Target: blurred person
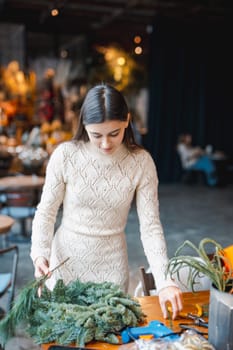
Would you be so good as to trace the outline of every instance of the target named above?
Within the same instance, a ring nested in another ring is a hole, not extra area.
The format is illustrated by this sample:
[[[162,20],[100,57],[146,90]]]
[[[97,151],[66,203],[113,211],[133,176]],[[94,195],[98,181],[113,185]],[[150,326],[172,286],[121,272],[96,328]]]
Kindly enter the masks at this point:
[[[216,171],[216,167],[214,161],[209,157],[211,156],[205,152],[201,147],[192,145],[192,136],[188,133],[184,133],[179,136],[178,141],[177,147],[177,151],[180,157],[183,169],[188,170],[197,170],[202,171],[205,173],[207,184],[210,186],[216,186],[218,183],[218,179]]]

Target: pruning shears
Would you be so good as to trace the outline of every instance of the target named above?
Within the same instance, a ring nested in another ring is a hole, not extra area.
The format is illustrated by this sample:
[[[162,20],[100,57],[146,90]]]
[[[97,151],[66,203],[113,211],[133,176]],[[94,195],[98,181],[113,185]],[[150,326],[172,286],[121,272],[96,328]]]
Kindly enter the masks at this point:
[[[194,321],[191,323],[180,323],[179,326],[184,329],[190,329],[190,326],[194,325],[195,326],[208,328],[208,322],[207,322],[202,318],[196,315],[189,313],[186,317],[190,319]],[[202,332],[201,332],[202,334],[204,333]]]
[[[197,328],[200,327],[208,328],[208,322],[207,322],[201,318],[197,316],[193,315],[188,315],[190,316],[188,317],[193,319],[193,322],[191,323],[180,323],[179,326],[181,329],[186,330],[190,330],[194,331],[199,334],[202,335],[208,335],[208,332],[205,332],[200,328],[201,329]]]
[[[199,304],[195,304],[196,310],[196,314],[195,314],[188,312],[180,312],[178,316],[181,318],[189,319],[193,321],[194,322],[188,323],[181,323],[180,322],[179,327],[186,330],[192,330],[198,333],[204,335],[209,333],[207,333],[202,331],[196,328],[197,327],[201,327],[208,328],[208,322],[207,322],[201,317],[203,314],[203,309],[201,305]],[[172,310],[170,306],[169,305],[168,309],[169,313]]]
[[[208,335],[208,332],[204,332],[203,330],[196,328],[199,327],[195,324],[189,323],[180,323],[179,326],[182,330],[186,330],[193,331],[201,335]],[[205,326],[203,327],[208,327],[208,323],[207,326]],[[204,326],[203,325],[201,326],[202,327]]]
[[[199,304],[195,304],[196,312],[195,314],[189,312],[185,312],[183,311],[179,312],[178,316],[182,318],[189,318],[194,319],[192,318],[196,317],[200,318],[203,314],[203,309],[201,305]],[[171,314],[172,312],[172,308],[169,304],[168,309],[168,310]]]

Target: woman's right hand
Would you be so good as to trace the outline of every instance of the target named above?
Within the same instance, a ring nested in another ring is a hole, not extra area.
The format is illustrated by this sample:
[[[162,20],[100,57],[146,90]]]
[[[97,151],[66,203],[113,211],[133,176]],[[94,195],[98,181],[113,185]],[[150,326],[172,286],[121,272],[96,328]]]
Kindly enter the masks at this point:
[[[43,257],[39,257],[35,260],[34,265],[35,269],[35,273],[34,274],[35,278],[39,278],[43,276],[45,276],[49,274],[49,263],[47,259]]]

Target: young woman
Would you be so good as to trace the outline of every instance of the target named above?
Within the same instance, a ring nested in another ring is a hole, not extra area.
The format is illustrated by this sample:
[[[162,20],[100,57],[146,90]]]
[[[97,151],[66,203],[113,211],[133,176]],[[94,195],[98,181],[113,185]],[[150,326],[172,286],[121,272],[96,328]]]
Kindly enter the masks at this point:
[[[141,237],[146,256],[154,275],[164,317],[167,317],[166,304],[169,300],[172,305],[174,318],[182,307],[182,293],[173,281],[165,276],[168,261],[164,236],[160,221],[157,192],[158,181],[155,165],[149,153],[136,144],[129,118],[128,108],[125,100],[121,93],[113,87],[105,84],[100,84],[89,90],[81,108],[79,128],[73,140],[59,145],[52,153],[46,171],[46,179],[41,198],[33,223],[31,255],[35,268],[35,277],[47,274],[50,270],[69,257],[68,261],[53,273],[48,282],[48,286],[52,289],[57,279],[61,278],[67,283],[78,278],[83,282],[91,281],[96,282],[110,281],[121,286],[122,290],[127,291],[129,276],[126,240],[124,231],[131,204],[135,195],[140,225]],[[60,225],[54,235],[54,229],[58,209],[62,204],[62,217]]]

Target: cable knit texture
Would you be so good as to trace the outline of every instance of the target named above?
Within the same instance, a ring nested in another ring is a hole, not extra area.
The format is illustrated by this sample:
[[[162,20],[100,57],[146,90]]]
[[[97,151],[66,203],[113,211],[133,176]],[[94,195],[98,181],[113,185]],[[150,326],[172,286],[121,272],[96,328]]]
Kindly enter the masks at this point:
[[[96,282],[111,281],[121,286],[123,290],[127,291],[129,278],[127,248],[124,230],[127,222],[128,213],[135,194],[140,226],[141,238],[147,259],[155,278],[158,291],[169,285],[176,285],[169,279],[165,279],[165,272],[168,260],[164,236],[159,217],[159,212],[157,190],[158,180],[155,166],[153,160],[148,152],[142,149],[132,153],[128,151],[123,144],[111,155],[104,155],[90,143],[71,141],[60,144],[51,155],[47,168],[45,183],[40,201],[33,222],[32,234],[31,257],[33,261],[40,256],[45,257],[50,263],[51,269],[69,257],[68,261],[62,267],[55,271],[47,284],[51,289],[57,279],[61,278],[67,283],[77,278],[84,282],[91,281]],[[62,204],[62,222],[54,234],[54,229],[58,210]]]

